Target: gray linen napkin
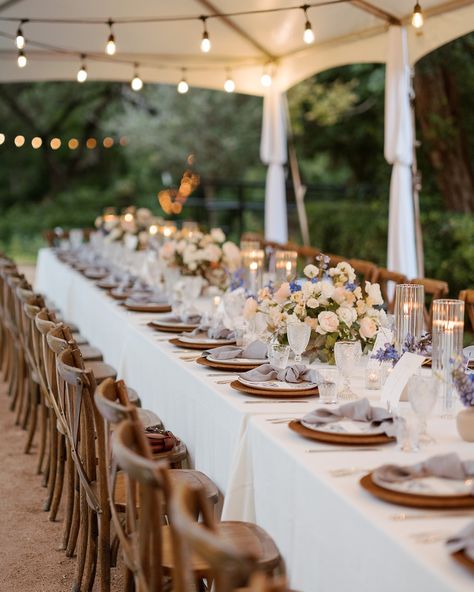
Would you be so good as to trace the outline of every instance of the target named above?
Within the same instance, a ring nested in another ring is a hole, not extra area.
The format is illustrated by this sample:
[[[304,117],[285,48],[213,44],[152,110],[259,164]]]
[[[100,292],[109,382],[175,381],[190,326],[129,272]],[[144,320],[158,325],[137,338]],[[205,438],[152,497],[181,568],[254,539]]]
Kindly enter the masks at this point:
[[[169,315],[164,319],[168,323],[174,323],[179,324],[183,323],[191,325],[194,325],[200,322],[201,317],[198,315],[183,316],[173,315]],[[186,336],[190,336],[194,331],[192,332],[186,332]],[[157,319],[156,322],[160,323],[162,319]]]
[[[194,337],[199,337],[213,339],[227,339],[231,340],[235,338],[235,332],[227,328],[221,323],[215,327],[211,327],[206,324],[202,324],[192,331],[190,335]]]
[[[465,527],[455,535],[447,540],[446,543],[450,553],[455,553],[455,552],[463,550],[465,554],[469,558],[474,561],[474,520]]]
[[[202,356],[212,355],[212,357],[218,360],[224,360],[237,358],[260,359],[265,359],[267,354],[267,346],[263,341],[256,340],[244,348],[236,346],[222,346],[204,351]]]
[[[387,464],[380,467],[373,472],[380,479],[389,482],[401,482],[413,479],[432,476],[455,480],[472,479],[471,495],[474,495],[474,460],[466,461],[462,461],[456,453],[450,453],[442,455],[436,455],[420,463],[408,466],[394,465]]]
[[[322,382],[322,378],[318,371],[310,369],[303,365],[292,365],[282,369],[269,364],[263,365],[239,375],[240,377],[253,382],[264,382],[274,380],[285,382],[293,383],[310,382],[318,384]]]
[[[331,410],[327,408],[321,408],[314,410],[302,418],[302,422],[316,427],[322,425],[339,421],[343,419],[348,419],[363,422],[367,422],[374,426],[382,426],[387,435],[392,436],[395,432],[394,419],[393,415],[383,408],[371,406],[368,398],[364,398],[357,401],[344,404],[337,408]]]
[[[165,294],[161,292],[155,291],[142,291],[138,292],[132,292],[129,297],[127,302],[135,304],[167,304],[167,298]]]

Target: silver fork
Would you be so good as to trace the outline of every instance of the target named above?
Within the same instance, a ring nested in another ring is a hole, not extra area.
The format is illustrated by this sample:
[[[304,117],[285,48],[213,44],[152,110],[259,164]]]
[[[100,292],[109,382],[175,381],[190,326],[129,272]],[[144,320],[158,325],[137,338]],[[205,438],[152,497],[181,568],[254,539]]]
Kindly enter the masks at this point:
[[[420,520],[427,519],[457,517],[474,516],[474,512],[467,510],[443,510],[439,511],[428,511],[423,513],[417,512],[419,513],[408,514],[404,512],[400,512],[395,514],[390,515],[390,519],[394,521],[401,522],[409,520]]]
[[[356,474],[369,472],[373,469],[364,468],[360,467],[349,467],[351,468],[346,468],[334,469],[329,471],[330,475],[334,477],[341,477],[350,476]]]

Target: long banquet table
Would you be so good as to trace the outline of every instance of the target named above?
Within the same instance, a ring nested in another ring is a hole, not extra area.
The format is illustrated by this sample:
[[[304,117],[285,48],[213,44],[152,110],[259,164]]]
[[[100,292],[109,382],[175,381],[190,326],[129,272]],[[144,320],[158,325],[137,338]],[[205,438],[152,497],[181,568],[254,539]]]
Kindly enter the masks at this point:
[[[250,520],[265,528],[274,539],[285,559],[291,586],[302,592],[342,592],[347,590],[373,592],[438,592],[474,590],[474,577],[450,558],[442,541],[425,544],[416,543],[413,535],[422,532],[449,535],[463,527],[473,516],[394,521],[393,516],[405,509],[376,500],[359,486],[360,474],[339,478],[330,475],[330,469],[351,467],[370,468],[386,462],[415,463],[433,454],[456,451],[465,459],[473,455],[473,446],[461,441],[455,430],[454,422],[438,418],[429,421],[438,443],[416,454],[401,453],[394,444],[370,452],[307,452],[324,446],[303,439],[290,431],[285,423],[273,424],[268,419],[300,416],[317,406],[315,402],[283,404],[260,400],[240,394],[210,375],[210,370],[184,358],[180,351],[167,342],[166,335],[154,332],[146,323],[156,315],[129,312],[82,275],[60,261],[49,248],[39,252],[36,289],[54,301],[69,321],[76,323],[91,343],[102,350],[106,361],[116,368],[120,377],[138,392],[144,406],[158,413],[168,427],[186,443],[192,466],[204,472],[215,481],[224,496],[223,519]],[[408,510],[407,514],[421,514],[423,510]]]

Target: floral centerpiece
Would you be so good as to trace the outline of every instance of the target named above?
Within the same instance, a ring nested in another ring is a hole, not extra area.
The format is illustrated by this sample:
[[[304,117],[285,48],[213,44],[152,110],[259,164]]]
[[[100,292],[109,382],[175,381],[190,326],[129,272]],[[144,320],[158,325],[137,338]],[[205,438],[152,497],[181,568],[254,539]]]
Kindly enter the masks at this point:
[[[209,285],[225,290],[229,284],[231,275],[240,267],[241,260],[239,248],[232,242],[226,240],[226,236],[220,228],[214,228],[208,234],[198,231],[189,233],[181,231],[175,234],[172,240],[167,241],[160,249],[160,258],[167,266],[177,268],[183,276],[200,276],[206,280]]]
[[[105,237],[106,242],[112,242],[121,241],[126,245],[134,244],[136,249],[143,249],[148,245],[149,239],[149,231],[150,227],[157,222],[151,211],[147,208],[137,208],[130,206],[123,211],[121,215],[117,215],[114,208],[107,208],[102,215],[95,219],[95,226]]]
[[[310,325],[312,331],[307,353],[325,362],[334,363],[334,345],[339,340],[359,340],[365,352],[373,347],[378,328],[386,324],[386,315],[382,308],[383,300],[379,285],[375,283],[365,282],[364,290],[357,284],[355,271],[348,262],[340,262],[336,267],[325,269],[324,263],[319,267],[311,264],[305,267],[303,280],[283,283],[277,290],[267,287],[260,291],[257,300],[248,299],[244,314],[248,320],[259,311],[266,315],[268,331],[274,335],[280,343],[287,343],[287,324],[297,319]]]

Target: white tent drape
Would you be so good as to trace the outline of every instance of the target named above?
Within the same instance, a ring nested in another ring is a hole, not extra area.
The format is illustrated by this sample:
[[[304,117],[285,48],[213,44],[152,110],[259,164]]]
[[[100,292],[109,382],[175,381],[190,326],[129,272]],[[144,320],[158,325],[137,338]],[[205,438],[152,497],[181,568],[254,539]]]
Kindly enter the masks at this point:
[[[409,279],[417,277],[417,264],[411,166],[413,158],[413,130],[409,96],[410,92],[410,68],[405,27],[392,26],[389,30],[385,93],[385,140],[384,151],[386,160],[393,165],[390,187],[388,242],[387,265],[388,269],[405,274]]]
[[[288,232],[286,198],[286,189],[284,165],[287,161],[287,143],[284,96],[272,87],[264,97],[262,130],[260,152],[261,161],[268,166],[265,191],[265,239],[283,243],[288,241]]]

